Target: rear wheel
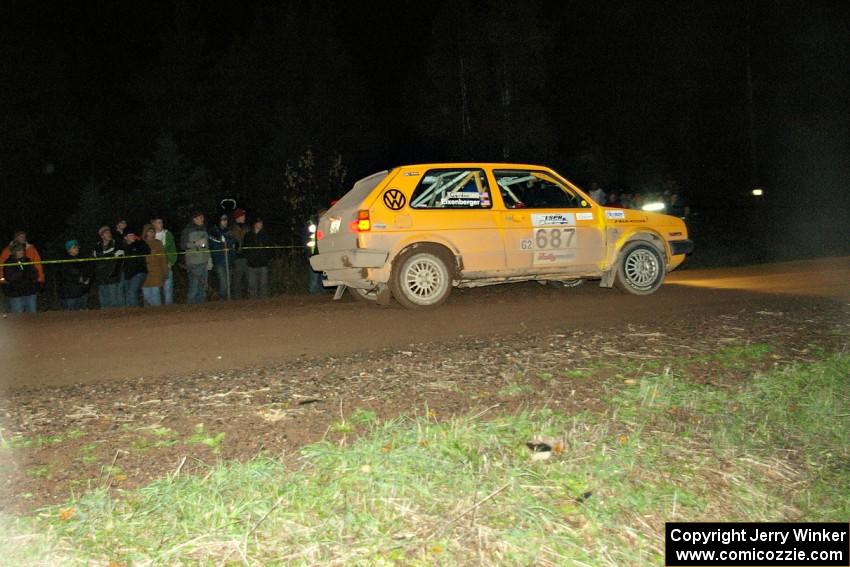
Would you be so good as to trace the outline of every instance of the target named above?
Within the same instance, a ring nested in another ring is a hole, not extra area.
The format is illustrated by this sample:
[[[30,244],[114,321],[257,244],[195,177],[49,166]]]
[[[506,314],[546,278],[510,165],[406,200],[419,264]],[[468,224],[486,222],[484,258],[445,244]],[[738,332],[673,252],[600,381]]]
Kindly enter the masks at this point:
[[[405,253],[394,262],[390,284],[393,296],[403,306],[411,309],[436,306],[445,302],[451,292],[453,272],[449,267],[449,261],[447,255],[432,247],[419,247]]]
[[[620,259],[614,283],[622,291],[638,295],[647,295],[656,291],[662,285],[666,271],[664,256],[651,244],[638,242],[627,245],[620,254]]]
[[[377,303],[378,289],[376,288],[369,290],[349,287],[348,290],[355,299],[368,303]]]

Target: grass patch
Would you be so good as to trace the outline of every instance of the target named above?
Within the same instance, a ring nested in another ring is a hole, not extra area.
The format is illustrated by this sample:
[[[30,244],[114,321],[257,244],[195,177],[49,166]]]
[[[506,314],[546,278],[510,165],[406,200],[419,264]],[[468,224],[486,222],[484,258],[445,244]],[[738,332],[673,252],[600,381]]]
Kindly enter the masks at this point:
[[[61,435],[41,435],[29,436],[17,435],[12,437],[6,438],[0,437],[0,449],[9,450],[17,449],[38,448],[59,444],[65,441],[65,437]]]
[[[532,385],[513,382],[506,385],[499,389],[497,393],[502,397],[513,397],[532,392],[533,390]]]
[[[55,564],[122,563],[236,563],[309,565],[331,563],[358,565],[556,564],[628,565],[661,563],[665,520],[845,521],[850,514],[850,419],[847,391],[850,357],[838,355],[816,364],[794,366],[758,375],[734,390],[695,383],[680,371],[666,370],[617,387],[606,413],[565,415],[546,409],[481,419],[468,418],[437,422],[430,416],[379,422],[373,412],[355,411],[343,423],[366,430],[351,444],[325,441],[302,448],[299,465],[289,468],[275,459],[259,458],[247,463],[221,463],[199,476],[167,477],[133,491],[93,491],[60,507],[46,508],[33,517],[0,516],[0,545],[16,539],[7,561]],[[541,435],[561,440],[564,451],[546,460],[534,460],[525,443]],[[200,429],[198,439],[215,438]]]
[[[49,465],[36,465],[38,466],[33,466],[26,469],[27,476],[34,478],[49,478],[51,474],[51,469]]]
[[[193,434],[185,439],[185,444],[197,444],[206,446],[210,448],[214,454],[218,454],[220,451],[220,446],[224,439],[226,434],[223,431],[216,434],[211,434],[206,431],[204,424],[197,424]],[[162,441],[155,445],[157,446],[163,446]]]

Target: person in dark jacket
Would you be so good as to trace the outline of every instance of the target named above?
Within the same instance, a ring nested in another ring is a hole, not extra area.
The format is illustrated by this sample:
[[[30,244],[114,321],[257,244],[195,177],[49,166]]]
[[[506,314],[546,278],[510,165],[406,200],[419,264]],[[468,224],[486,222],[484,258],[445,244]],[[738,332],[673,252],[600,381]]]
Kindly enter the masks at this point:
[[[201,303],[207,300],[208,270],[212,268],[209,250],[209,236],[205,222],[204,213],[197,211],[190,214],[191,222],[183,230],[181,234],[180,245],[185,252],[184,261],[188,274],[188,282],[187,303]]]
[[[111,230],[108,226],[102,226],[98,231],[100,240],[94,249],[93,256],[101,260],[95,262],[94,271],[95,279],[98,285],[99,304],[102,309],[122,307],[125,299],[122,293],[123,272],[122,266],[124,251],[121,244],[113,238]]]
[[[123,262],[123,269],[125,281],[125,305],[129,307],[141,307],[140,294],[147,275],[147,267],[146,256],[150,254],[150,247],[139,236],[136,230],[128,227],[125,231],[125,258]]]
[[[234,221],[230,227],[230,231],[236,243],[236,253],[233,265],[233,271],[231,275],[231,280],[232,294],[235,299],[243,299],[245,295],[247,276],[247,260],[241,250],[243,244],[244,236],[251,230],[246,221],[246,211],[241,208],[234,210],[232,217]]]
[[[89,263],[79,260],[80,247],[77,240],[70,240],[65,243],[66,256],[63,263],[59,264],[58,281],[58,293],[63,310],[82,310],[87,309],[88,295],[91,279]]]
[[[256,218],[252,224],[252,230],[246,233],[244,237],[242,249],[248,265],[248,288],[250,297],[254,298],[261,297],[268,297],[269,293],[268,281],[269,273],[269,266],[271,258],[270,250],[265,248],[269,244],[261,218]]]
[[[37,294],[39,286],[37,270],[26,255],[25,245],[14,241],[10,246],[10,256],[2,265],[2,290],[8,301],[10,313],[21,313],[28,312],[35,313],[37,309]]]
[[[235,267],[234,264],[236,256],[236,241],[229,228],[229,216],[223,213],[219,219],[219,224],[209,231],[209,244],[218,286],[219,297],[223,300],[231,299],[231,274]]]

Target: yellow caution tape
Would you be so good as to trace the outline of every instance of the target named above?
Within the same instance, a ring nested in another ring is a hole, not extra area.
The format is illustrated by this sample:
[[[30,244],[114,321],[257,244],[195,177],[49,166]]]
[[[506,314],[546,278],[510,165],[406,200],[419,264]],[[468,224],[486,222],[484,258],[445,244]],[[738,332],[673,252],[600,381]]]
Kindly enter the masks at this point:
[[[208,253],[213,254],[233,251],[234,249],[225,248],[217,250],[201,250],[139,255],[126,255],[103,257],[77,257],[64,259],[44,260],[39,261],[17,262],[12,261],[12,264],[18,266],[56,264],[79,262],[113,261],[131,258],[142,258],[160,256],[182,255]],[[238,250],[242,251],[247,250],[272,249],[297,249],[306,248],[306,246],[292,245],[280,245],[278,246],[259,246],[243,247]],[[11,256],[6,262],[4,265],[8,265]]]

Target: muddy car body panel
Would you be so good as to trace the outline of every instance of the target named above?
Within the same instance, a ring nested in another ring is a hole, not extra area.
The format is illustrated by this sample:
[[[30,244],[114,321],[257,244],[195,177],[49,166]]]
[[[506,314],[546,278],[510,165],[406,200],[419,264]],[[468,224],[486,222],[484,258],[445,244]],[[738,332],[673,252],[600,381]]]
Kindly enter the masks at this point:
[[[321,217],[318,228],[318,254],[310,258],[313,269],[327,273],[327,286],[343,285],[360,290],[373,290],[389,285],[397,292],[449,280],[449,286],[471,287],[512,281],[598,279],[606,287],[631,276],[635,294],[654,292],[666,272],[680,265],[692,248],[684,222],[676,217],[639,211],[603,207],[591,200],[583,191],[547,167],[523,164],[448,163],[404,166],[363,178]],[[406,263],[407,274],[399,274],[400,261],[419,254],[421,262]]]

